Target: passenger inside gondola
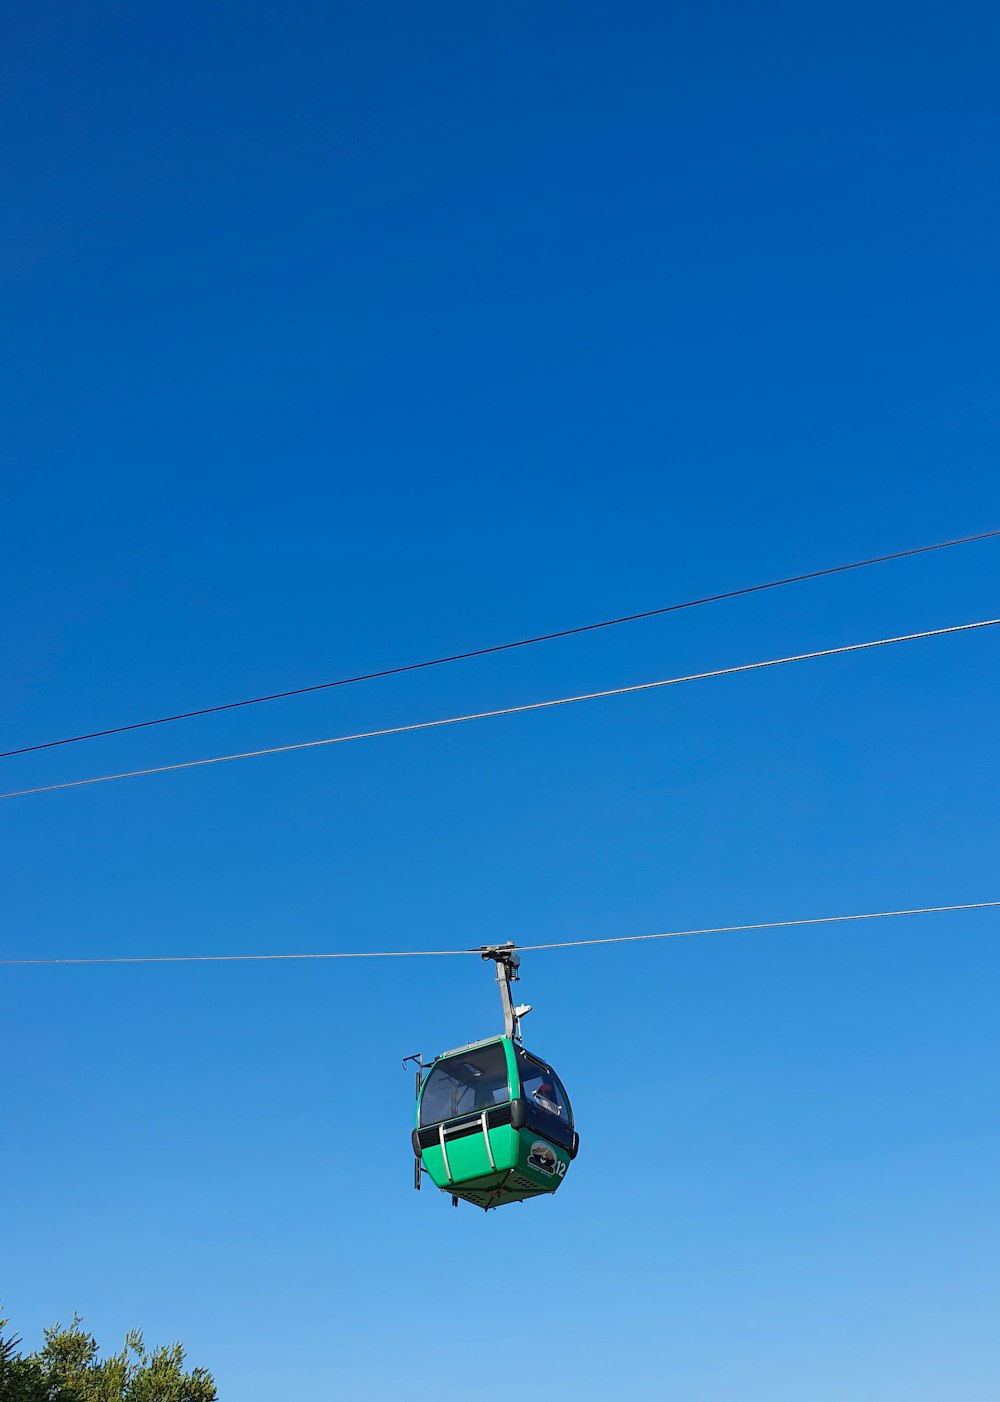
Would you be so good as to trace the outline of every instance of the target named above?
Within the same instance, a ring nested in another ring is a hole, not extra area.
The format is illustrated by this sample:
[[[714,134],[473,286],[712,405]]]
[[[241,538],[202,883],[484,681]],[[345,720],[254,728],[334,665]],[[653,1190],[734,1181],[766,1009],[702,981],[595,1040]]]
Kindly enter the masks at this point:
[[[518,1049],[517,1062],[521,1085],[521,1092],[524,1099],[568,1124],[572,1123],[568,1099],[560,1081],[550,1068]]]

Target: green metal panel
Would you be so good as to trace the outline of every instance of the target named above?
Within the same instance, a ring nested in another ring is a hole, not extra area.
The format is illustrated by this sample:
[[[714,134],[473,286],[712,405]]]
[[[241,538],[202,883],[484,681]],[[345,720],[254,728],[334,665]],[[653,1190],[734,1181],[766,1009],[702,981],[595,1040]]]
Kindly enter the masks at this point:
[[[512,1039],[504,1036],[501,1040],[505,1053],[507,1062],[509,1091],[512,1098],[516,1097],[519,1093],[520,1088],[516,1060],[514,1043]]]
[[[538,1191],[555,1192],[565,1178],[571,1162],[570,1151],[530,1129],[522,1129],[518,1135],[518,1156],[513,1175],[533,1184]]]
[[[518,1133],[508,1125],[494,1128],[489,1131],[489,1144],[493,1159],[492,1166],[486,1146],[486,1136],[479,1132],[453,1139],[445,1138],[450,1177],[446,1170],[444,1154],[438,1144],[423,1150],[423,1162],[438,1188],[449,1189],[454,1184],[459,1184],[497,1174],[501,1175],[514,1167],[518,1161],[520,1146]]]
[[[423,1150],[422,1160],[436,1186],[443,1191],[488,1209],[532,1197],[554,1193],[561,1184],[569,1168],[570,1158],[568,1151],[530,1130],[514,1131],[509,1125],[490,1130],[490,1143],[496,1167],[491,1169],[482,1134],[465,1136],[448,1145],[448,1160],[452,1176],[448,1177],[440,1147],[434,1146]]]

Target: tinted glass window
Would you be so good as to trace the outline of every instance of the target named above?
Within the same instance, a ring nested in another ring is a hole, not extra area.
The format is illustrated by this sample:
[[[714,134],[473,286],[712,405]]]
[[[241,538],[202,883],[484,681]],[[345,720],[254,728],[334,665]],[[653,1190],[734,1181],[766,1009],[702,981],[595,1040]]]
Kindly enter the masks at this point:
[[[518,1050],[516,1057],[521,1086],[521,1094],[525,1100],[559,1119],[565,1124],[572,1125],[572,1114],[568,1098],[560,1081],[552,1070]]]
[[[502,1044],[495,1043],[466,1053],[461,1053],[440,1061],[430,1073],[421,1098],[420,1125],[434,1124],[466,1113],[477,1113],[510,1099],[506,1058]]]

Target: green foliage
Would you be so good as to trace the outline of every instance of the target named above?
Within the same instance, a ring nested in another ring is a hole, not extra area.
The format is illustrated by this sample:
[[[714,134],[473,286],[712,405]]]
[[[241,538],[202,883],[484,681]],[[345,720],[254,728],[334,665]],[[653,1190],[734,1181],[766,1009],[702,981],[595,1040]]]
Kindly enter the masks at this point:
[[[212,1375],[202,1368],[184,1371],[185,1352],[179,1343],[147,1350],[140,1330],[127,1334],[122,1351],[99,1360],[97,1341],[82,1328],[82,1320],[76,1315],[67,1329],[57,1324],[45,1330],[42,1350],[24,1358],[17,1351],[19,1340],[2,1335],[7,1320],[0,1319],[0,1402],[217,1402],[217,1392]]]
[[[0,1317],[0,1402],[48,1402],[48,1393],[39,1368],[32,1360],[22,1358],[17,1352],[20,1339],[3,1333],[8,1321]]]

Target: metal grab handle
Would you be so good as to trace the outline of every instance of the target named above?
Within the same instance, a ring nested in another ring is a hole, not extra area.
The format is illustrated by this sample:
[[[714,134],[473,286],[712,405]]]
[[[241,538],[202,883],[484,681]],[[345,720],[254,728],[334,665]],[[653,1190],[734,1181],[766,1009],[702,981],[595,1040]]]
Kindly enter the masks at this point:
[[[447,1181],[452,1184],[453,1180],[445,1141],[447,1133],[465,1129],[469,1121],[463,1124],[454,1124],[447,1126],[443,1123],[438,1126],[438,1140],[442,1155]],[[479,1117],[488,1159],[492,1171],[496,1172],[496,1165],[489,1136],[487,1117],[488,1112],[484,1110]]]
[[[445,1141],[445,1127],[443,1124],[439,1126],[439,1142],[442,1154],[447,1181],[450,1183],[454,1181],[451,1173]]]
[[[484,1109],[481,1116],[481,1122],[483,1135],[487,1154],[491,1169],[496,1173],[496,1166],[491,1146],[487,1122],[487,1113]]]
[[[460,1120],[455,1120],[448,1122],[443,1122],[439,1127],[439,1134],[445,1134],[460,1133],[468,1130],[471,1125],[478,1122],[481,1117],[474,1115],[470,1115]]]

